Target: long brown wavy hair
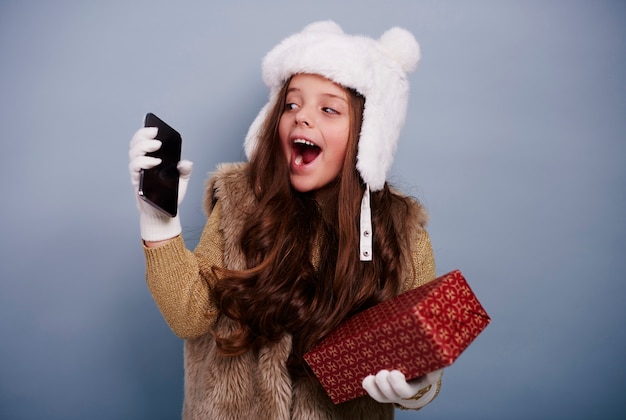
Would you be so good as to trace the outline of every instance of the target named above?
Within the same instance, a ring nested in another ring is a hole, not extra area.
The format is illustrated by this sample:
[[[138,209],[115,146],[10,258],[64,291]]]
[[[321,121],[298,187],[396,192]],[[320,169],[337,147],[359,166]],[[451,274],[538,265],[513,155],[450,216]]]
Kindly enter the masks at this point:
[[[358,142],[365,98],[348,88],[351,123],[347,152],[339,177],[329,185],[313,193],[299,193],[290,186],[288,165],[278,137],[278,124],[285,107],[287,80],[263,126],[257,148],[249,166],[249,182],[259,204],[248,215],[239,243],[246,258],[246,271],[215,269],[220,278],[214,290],[218,308],[224,315],[236,321],[238,328],[225,337],[214,333],[218,348],[224,355],[236,356],[280,340],[287,333],[292,335],[293,347],[289,363],[292,375],[307,369],[301,357],[349,316],[398,294],[403,276],[407,274],[405,264],[410,248],[408,237],[400,233],[413,208],[405,197],[392,193],[388,185],[371,195],[374,257],[372,262],[360,262],[359,257],[359,228],[360,204],[365,186],[356,168]]]

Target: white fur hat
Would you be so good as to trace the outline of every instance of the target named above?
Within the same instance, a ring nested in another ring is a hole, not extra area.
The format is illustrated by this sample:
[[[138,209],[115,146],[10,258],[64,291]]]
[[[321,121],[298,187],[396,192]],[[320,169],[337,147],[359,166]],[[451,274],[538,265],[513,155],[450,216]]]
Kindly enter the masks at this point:
[[[269,102],[261,110],[249,129],[245,142],[245,151],[249,160],[257,147],[259,131],[282,86],[292,75],[300,73],[319,74],[345,87],[352,88],[365,97],[365,104],[357,158],[357,169],[366,184],[374,191],[383,189],[387,173],[391,166],[402,126],[405,120],[409,89],[406,74],[414,70],[420,58],[419,45],[411,33],[404,29],[396,27],[388,30],[378,39],[345,34],[338,24],[331,21],[322,21],[308,25],[300,32],[286,38],[265,56],[262,67],[263,81],[270,89]]]

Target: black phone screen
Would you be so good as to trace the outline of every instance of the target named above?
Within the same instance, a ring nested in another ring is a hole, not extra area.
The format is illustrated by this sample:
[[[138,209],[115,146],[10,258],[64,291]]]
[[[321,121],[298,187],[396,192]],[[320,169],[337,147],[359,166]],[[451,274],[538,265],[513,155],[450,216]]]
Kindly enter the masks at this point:
[[[157,151],[148,153],[146,155],[160,158],[162,162],[153,168],[142,171],[140,181],[139,190],[139,194],[141,198],[149,203],[159,210],[171,217],[176,216],[178,205],[178,193],[179,173],[176,165],[180,161],[181,153],[182,139],[179,133],[155,115],[149,112],[145,118],[145,127],[158,127],[156,139],[161,141],[162,145]]]

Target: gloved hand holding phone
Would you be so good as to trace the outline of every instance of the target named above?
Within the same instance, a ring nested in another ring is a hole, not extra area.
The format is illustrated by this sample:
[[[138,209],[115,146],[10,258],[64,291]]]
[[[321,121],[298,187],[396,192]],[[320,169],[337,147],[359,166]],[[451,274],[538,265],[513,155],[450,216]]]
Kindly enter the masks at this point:
[[[129,168],[131,183],[140,215],[140,228],[141,236],[144,241],[153,242],[168,240],[178,235],[182,232],[179,214],[176,210],[184,198],[193,166],[192,162],[185,160],[179,160],[180,150],[175,158],[163,155],[155,157],[163,146],[162,135],[166,134],[167,128],[149,126],[138,129],[131,139],[129,150]],[[169,204],[169,208],[159,207],[161,194],[165,193],[174,199],[174,203]],[[150,182],[155,185],[147,185],[148,179],[143,177],[150,169],[157,173]],[[167,159],[176,159],[172,162],[163,162]],[[173,181],[169,178],[173,176],[178,178]],[[166,191],[173,188],[175,191]]]

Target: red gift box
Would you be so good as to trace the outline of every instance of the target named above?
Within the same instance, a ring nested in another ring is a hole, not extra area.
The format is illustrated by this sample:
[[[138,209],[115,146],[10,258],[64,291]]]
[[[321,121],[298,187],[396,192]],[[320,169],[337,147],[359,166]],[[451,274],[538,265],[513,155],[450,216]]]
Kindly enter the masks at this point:
[[[361,381],[370,374],[375,374],[382,369],[402,371],[408,380],[451,365],[490,322],[490,318],[470,288],[460,271],[455,270],[428,283],[368,309],[350,318],[307,354],[304,357],[333,402],[337,404],[366,394]]]

